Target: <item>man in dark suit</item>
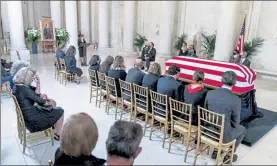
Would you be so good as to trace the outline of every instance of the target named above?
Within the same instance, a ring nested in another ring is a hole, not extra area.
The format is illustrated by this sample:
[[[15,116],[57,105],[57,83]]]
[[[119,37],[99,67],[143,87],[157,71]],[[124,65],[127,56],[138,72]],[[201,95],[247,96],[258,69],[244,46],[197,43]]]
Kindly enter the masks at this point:
[[[239,97],[232,93],[231,88],[236,84],[237,76],[233,71],[227,71],[223,74],[222,78],[222,82],[223,86],[222,87],[215,90],[212,90],[208,92],[205,100],[205,104],[204,104],[207,109],[220,114],[225,114],[224,134],[223,139],[223,143],[227,143],[232,141],[236,138],[235,151],[241,142],[242,141],[246,131],[245,127],[243,127],[240,123],[240,121],[241,101]],[[212,158],[215,159],[217,154],[217,150],[215,150],[212,155]],[[231,154],[227,154],[225,158],[224,157],[224,161],[228,160],[231,156]],[[233,162],[234,162],[238,159],[237,155],[234,155]]]
[[[243,50],[243,54],[241,56],[240,60],[240,64],[245,66],[250,67],[251,63],[251,61],[247,59],[248,53],[244,51]]]
[[[143,66],[143,61],[140,59],[136,59],[134,66],[134,68],[129,69],[127,74],[126,79],[125,81],[131,83],[139,85],[142,85],[142,81],[145,74],[141,69]],[[127,96],[123,96],[125,100],[130,100],[129,96],[127,99]]]
[[[180,100],[181,98],[181,93],[180,93],[183,87],[181,84],[181,82],[177,81],[177,80],[179,76],[180,68],[175,65],[173,65],[169,67],[168,72],[168,76],[166,76],[159,78],[157,85],[157,93],[160,93],[172,98],[176,100]]]
[[[145,68],[146,72],[148,70],[150,66],[150,62],[153,61],[155,61],[156,51],[155,47],[154,49],[154,44],[155,43],[151,42],[148,44],[148,48],[144,51],[144,55],[142,55],[142,59],[145,60],[146,64],[146,70]]]

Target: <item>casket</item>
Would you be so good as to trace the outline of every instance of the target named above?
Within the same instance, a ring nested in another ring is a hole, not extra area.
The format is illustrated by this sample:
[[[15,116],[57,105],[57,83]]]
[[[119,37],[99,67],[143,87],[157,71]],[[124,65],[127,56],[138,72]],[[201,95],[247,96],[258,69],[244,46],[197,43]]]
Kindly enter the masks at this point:
[[[242,104],[241,113],[241,121],[247,120],[252,116],[258,115],[256,102],[255,99],[255,95],[254,82],[256,79],[256,73],[253,69],[237,64],[225,62],[203,59],[188,57],[180,56],[176,56],[169,60],[165,62],[166,68],[166,72],[167,74],[168,67],[174,65],[178,66],[180,69],[179,80],[187,83],[192,82],[193,73],[198,70],[202,70],[205,74],[204,85],[209,89],[214,89],[222,86],[221,80],[222,76],[225,71],[234,71],[237,75],[237,80],[236,84],[232,89],[233,93],[237,94],[241,99],[241,106]]]
[[[256,73],[253,69],[237,64],[217,61],[188,57],[178,56],[176,56],[171,59],[167,61],[166,62],[166,73],[168,68],[168,67],[174,64],[180,68],[181,69],[180,74],[180,79],[186,81],[192,81],[192,76],[194,72],[198,70],[202,70],[205,74],[205,78],[204,83],[206,86],[214,88],[223,86],[222,85],[221,80],[222,76],[225,71],[234,71],[237,75],[237,80],[236,84],[232,89],[233,92],[237,94],[243,94],[252,91],[254,88],[254,82],[256,79]]]

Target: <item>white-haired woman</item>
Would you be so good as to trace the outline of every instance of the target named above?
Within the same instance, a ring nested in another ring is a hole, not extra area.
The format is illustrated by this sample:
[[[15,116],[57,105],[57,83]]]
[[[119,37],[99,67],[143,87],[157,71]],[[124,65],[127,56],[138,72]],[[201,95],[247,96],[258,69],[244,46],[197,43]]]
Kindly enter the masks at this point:
[[[20,69],[24,67],[28,67],[28,64],[21,60],[17,60],[19,61],[14,62],[12,66],[10,71],[11,77],[10,81],[9,81],[11,89],[13,89],[14,85],[13,81],[13,77]]]
[[[16,97],[23,114],[24,120],[27,128],[31,133],[34,132],[42,131],[50,127],[54,127],[55,128],[54,132],[56,140],[59,140],[59,136],[61,132],[62,127],[64,118],[64,110],[58,107],[54,107],[47,99],[41,97],[39,93],[33,89],[39,89],[37,88],[31,87],[31,82],[34,80],[39,85],[39,79],[36,75],[36,71],[33,70],[29,67],[24,67],[19,70],[14,76],[13,81],[16,87],[14,94]],[[44,110],[35,105],[35,103],[41,106],[48,107],[52,107],[52,110]]]

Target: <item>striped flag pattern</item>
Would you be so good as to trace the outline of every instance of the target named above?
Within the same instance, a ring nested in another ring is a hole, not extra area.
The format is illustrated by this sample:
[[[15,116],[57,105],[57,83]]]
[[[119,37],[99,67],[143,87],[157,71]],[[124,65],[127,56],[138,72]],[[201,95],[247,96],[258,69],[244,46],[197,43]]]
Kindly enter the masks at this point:
[[[240,55],[241,55],[243,51],[244,43],[245,29],[245,24],[246,18],[245,16],[243,23],[241,31],[238,42],[237,49]]]
[[[193,73],[198,70],[202,70],[205,74],[205,77],[204,84],[215,87],[221,87],[222,85],[221,80],[222,76],[225,71],[234,71],[237,75],[237,80],[236,84],[232,89],[232,91],[238,94],[242,94],[250,91],[254,89],[254,82],[256,79],[256,72],[252,69],[239,64],[216,61],[211,60],[180,56],[176,56],[171,59],[167,61],[166,62],[166,73],[167,71],[169,66],[174,65],[174,64],[180,68],[181,69],[180,73],[180,77],[184,79],[192,80]]]

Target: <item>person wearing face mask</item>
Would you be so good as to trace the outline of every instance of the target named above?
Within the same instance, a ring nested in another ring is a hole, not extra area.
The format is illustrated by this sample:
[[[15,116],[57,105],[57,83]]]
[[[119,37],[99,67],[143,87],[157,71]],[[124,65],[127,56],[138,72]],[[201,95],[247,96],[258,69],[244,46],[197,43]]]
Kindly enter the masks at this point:
[[[233,55],[230,57],[229,62],[230,63],[234,63],[239,64],[240,60],[240,57],[238,52],[236,49],[233,51]]]
[[[187,44],[185,41],[182,45],[182,46],[179,52],[179,56],[187,56],[188,52]]]
[[[187,56],[192,57],[198,58],[198,55],[197,57],[196,52],[193,45],[190,45],[187,55]]]

